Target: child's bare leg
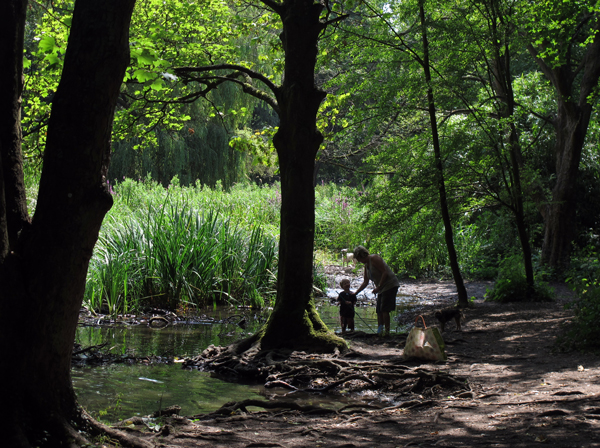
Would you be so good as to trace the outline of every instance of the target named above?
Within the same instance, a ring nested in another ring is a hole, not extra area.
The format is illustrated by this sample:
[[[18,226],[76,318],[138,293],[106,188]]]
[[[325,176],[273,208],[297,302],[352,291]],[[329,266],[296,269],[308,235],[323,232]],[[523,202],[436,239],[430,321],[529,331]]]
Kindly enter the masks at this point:
[[[347,318],[342,316],[340,317],[341,321],[342,333],[344,333],[346,332],[347,322]]]
[[[348,318],[348,327],[349,331],[354,331],[354,318]]]

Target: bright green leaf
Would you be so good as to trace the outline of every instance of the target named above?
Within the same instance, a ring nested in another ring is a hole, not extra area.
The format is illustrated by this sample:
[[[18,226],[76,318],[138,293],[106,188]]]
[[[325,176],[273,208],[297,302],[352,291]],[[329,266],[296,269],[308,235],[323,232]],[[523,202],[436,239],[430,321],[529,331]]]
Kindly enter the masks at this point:
[[[151,85],[150,87],[154,90],[157,91],[163,90],[164,88],[164,82],[162,78],[158,77],[157,77]]]
[[[138,82],[142,83],[151,80],[155,79],[157,75],[154,73],[147,70],[141,69],[139,69],[134,71],[133,76]]]
[[[41,38],[38,44],[39,49],[43,51],[45,53],[50,53],[55,51],[56,46],[56,42],[53,36],[46,35]]]

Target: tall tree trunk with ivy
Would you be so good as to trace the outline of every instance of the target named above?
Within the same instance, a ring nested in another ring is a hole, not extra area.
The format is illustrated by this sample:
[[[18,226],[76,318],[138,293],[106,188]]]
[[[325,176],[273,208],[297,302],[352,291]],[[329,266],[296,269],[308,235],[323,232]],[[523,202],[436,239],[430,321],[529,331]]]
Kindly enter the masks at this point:
[[[553,6],[563,16],[550,16],[553,20],[553,26],[562,26],[552,35],[540,40],[542,45],[530,44],[528,49],[540,68],[555,90],[557,110],[552,122],[556,132],[556,140],[554,148],[555,178],[550,201],[538,204],[545,223],[542,251],[542,261],[558,272],[564,272],[569,265],[572,242],[575,236],[574,219],[577,208],[576,185],[582,153],[594,105],[597,101],[600,72],[600,13],[597,8],[588,7],[585,3],[561,2]],[[570,33],[565,37],[557,39],[553,35],[562,30],[563,25]],[[548,48],[552,49],[552,45],[558,46],[558,63],[553,52],[545,54]]]

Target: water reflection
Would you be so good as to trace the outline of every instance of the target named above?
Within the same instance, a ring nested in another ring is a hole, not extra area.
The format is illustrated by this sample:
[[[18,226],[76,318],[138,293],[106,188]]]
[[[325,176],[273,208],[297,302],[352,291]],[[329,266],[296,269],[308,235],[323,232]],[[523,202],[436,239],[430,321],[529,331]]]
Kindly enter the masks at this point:
[[[77,368],[72,370],[73,382],[79,401],[88,411],[104,420],[111,422],[137,415],[148,415],[172,405],[182,406],[182,415],[192,415],[216,410],[229,401],[236,401],[251,398],[260,398],[261,387],[226,382],[212,377],[207,373],[183,370],[180,365],[128,365],[118,364],[109,366]]]
[[[72,372],[73,383],[80,403],[93,415],[108,421],[115,421],[137,415],[146,415],[175,404],[181,406],[183,416],[214,411],[227,402],[259,397],[264,391],[262,387],[225,382],[202,372],[182,370],[180,364],[140,365],[113,364],[99,367],[73,367]],[[244,338],[256,332],[264,322],[263,318],[246,313],[246,327],[242,328],[235,323],[239,319],[226,319],[230,316],[240,314],[240,310],[221,308],[206,312],[218,323],[178,323],[162,329],[153,329],[146,325],[82,326],[77,329],[76,342],[85,347],[107,343],[112,353],[137,357],[154,356],[163,357],[167,360],[196,356],[210,345],[227,345]],[[356,311],[355,330],[371,333],[378,327],[373,301],[362,293]],[[332,290],[327,298],[317,301],[317,308],[322,318],[330,329],[340,333],[339,309],[334,303],[340,290]],[[397,300],[397,311],[391,314],[394,323],[396,315],[413,307],[417,299],[411,296],[398,295]],[[332,406],[331,400],[326,397],[322,398],[294,395],[293,400],[304,399],[311,403],[319,402],[325,406]],[[407,332],[406,328],[392,325],[392,332]]]
[[[161,329],[155,329],[145,325],[121,325],[97,327],[93,326],[80,326],[77,331],[76,342],[84,346],[90,346],[108,342],[112,353],[121,354],[127,354],[137,357],[149,356],[180,357],[189,357],[197,355],[209,345],[227,345],[251,334],[259,324],[249,325],[245,330],[234,324],[215,324],[211,325],[176,323]]]
[[[72,367],[72,378],[79,402],[93,415],[108,421],[114,421],[136,415],[146,415],[163,408],[176,404],[182,407],[182,414],[187,415],[214,411],[226,402],[258,397],[261,387],[226,382],[213,378],[207,373],[183,370],[178,363],[153,365],[133,364],[118,364],[96,367]],[[106,326],[80,326],[77,330],[75,342],[85,347],[108,343],[106,350],[113,354],[134,357],[160,357],[169,362],[175,359],[196,356],[210,345],[227,345],[251,335],[261,327],[263,318],[246,311],[247,325],[242,329],[237,323],[240,319],[229,319],[229,317],[240,314],[240,310],[229,308],[205,310],[212,320],[193,324],[179,322],[160,329],[155,329],[145,325],[122,324]]]

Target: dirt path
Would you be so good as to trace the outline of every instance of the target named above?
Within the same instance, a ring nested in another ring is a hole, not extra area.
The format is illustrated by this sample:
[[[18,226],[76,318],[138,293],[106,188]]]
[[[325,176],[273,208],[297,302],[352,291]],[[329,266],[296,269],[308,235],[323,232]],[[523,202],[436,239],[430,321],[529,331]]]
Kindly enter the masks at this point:
[[[539,444],[556,447],[600,447],[600,356],[579,353],[555,353],[553,344],[563,325],[569,321],[571,314],[562,306],[573,297],[563,285],[557,285],[557,302],[501,305],[482,301],[487,283],[471,283],[466,285],[470,296],[475,296],[474,308],[467,311],[462,333],[455,331],[453,324],[444,334],[448,356],[448,362],[422,365],[429,369],[467,379],[471,390],[458,396],[416,397],[415,405],[407,409],[392,401],[384,409],[360,409],[325,415],[313,415],[287,410],[265,411],[256,407],[227,416],[215,415],[173,418],[158,434],[144,433],[143,438],[159,447],[403,447],[407,446],[464,447],[481,446],[504,447],[531,447]],[[404,339],[367,337],[350,340],[353,357],[399,362],[411,368],[419,367],[419,363],[401,360]],[[433,325],[433,311],[456,299],[451,282],[404,283],[400,289],[429,299],[418,311]],[[338,388],[329,393],[341,396],[348,392]],[[414,321],[413,312],[405,320]]]

